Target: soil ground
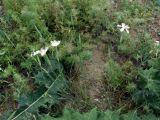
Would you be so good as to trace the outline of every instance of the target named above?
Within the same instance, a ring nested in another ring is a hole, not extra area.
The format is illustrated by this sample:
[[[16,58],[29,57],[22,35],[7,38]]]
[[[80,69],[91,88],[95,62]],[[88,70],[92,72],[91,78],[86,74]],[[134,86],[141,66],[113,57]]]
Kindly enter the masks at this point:
[[[158,15],[157,17],[157,13],[155,16],[148,26],[148,28],[151,34],[155,41],[160,41],[160,16]]]
[[[101,43],[99,43],[93,50],[93,54],[92,58],[84,63],[85,64],[83,70],[80,75],[79,80],[81,86],[85,85],[86,87],[86,93],[89,97],[89,102],[98,108],[102,110],[104,110],[106,109],[108,105],[105,103],[108,103],[104,100],[106,100],[105,87],[104,85],[105,81],[105,60],[106,60],[104,52],[105,45]]]
[[[109,106],[106,98],[108,98],[108,93],[106,92],[105,75],[106,54],[105,51],[105,44],[101,42],[100,42],[92,48],[92,56],[90,60],[85,61],[83,65],[77,65],[77,70],[80,67],[78,78],[76,78],[73,80],[72,81],[72,86],[77,88],[75,88],[72,90],[77,92],[75,94],[79,93],[80,94],[76,95],[77,102],[75,104],[72,100],[70,103],[67,103],[67,106],[69,106],[72,108],[76,108],[78,107],[80,111],[86,111],[89,107],[86,105],[90,105],[92,109],[92,107],[96,107],[100,110],[106,110]],[[79,101],[83,100],[82,101],[82,102]]]

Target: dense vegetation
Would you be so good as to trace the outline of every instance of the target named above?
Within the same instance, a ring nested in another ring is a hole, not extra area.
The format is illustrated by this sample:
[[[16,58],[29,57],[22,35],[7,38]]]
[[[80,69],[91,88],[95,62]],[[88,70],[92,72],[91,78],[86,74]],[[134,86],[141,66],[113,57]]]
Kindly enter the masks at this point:
[[[5,120],[57,120],[55,119],[64,120],[129,120],[157,120],[160,116],[160,36],[159,24],[160,15],[157,13],[160,12],[160,0],[153,1],[121,0],[115,2],[111,0],[23,0],[3,0],[0,3],[0,119]],[[95,106],[89,100],[86,93],[78,85],[74,83],[80,74],[81,69],[84,65],[85,61],[92,59],[94,46],[100,43],[105,46],[104,52],[105,60],[105,75],[104,80],[105,92],[112,94],[105,98],[108,108],[103,111],[99,108],[95,110]],[[80,106],[86,107],[80,110]],[[70,105],[67,103],[76,103]]]

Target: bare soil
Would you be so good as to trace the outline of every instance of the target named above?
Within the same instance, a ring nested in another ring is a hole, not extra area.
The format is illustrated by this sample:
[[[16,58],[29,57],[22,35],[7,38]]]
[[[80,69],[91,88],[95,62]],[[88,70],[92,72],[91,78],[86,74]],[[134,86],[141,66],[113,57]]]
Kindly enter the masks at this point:
[[[155,41],[160,41],[160,16],[156,13],[155,12],[155,16],[151,21],[148,27],[149,30],[151,34]]]
[[[76,97],[78,101],[75,103],[73,103],[73,101],[66,106],[70,106],[72,108],[77,108],[77,106],[79,110],[84,112],[85,111],[90,108],[86,105],[89,105],[91,108],[96,107],[100,110],[106,110],[108,107],[107,100],[106,102],[107,94],[105,84],[105,65],[106,55],[104,51],[105,51],[105,44],[100,42],[92,48],[92,50],[93,54],[91,59],[84,62],[84,64],[80,66],[81,65],[77,65],[77,67],[80,67],[80,72],[77,78],[72,81],[72,87],[74,87],[73,91],[77,94]]]
[[[93,54],[92,58],[84,63],[85,64],[83,70],[82,72],[81,70],[81,74],[79,78],[80,85],[87,85],[87,92],[86,90],[88,97],[89,95],[89,102],[98,108],[102,110],[106,109],[107,107],[107,105],[105,99],[106,98],[105,93],[105,82],[104,84],[105,76],[105,56],[104,51],[105,45],[101,43],[100,42],[93,50]]]

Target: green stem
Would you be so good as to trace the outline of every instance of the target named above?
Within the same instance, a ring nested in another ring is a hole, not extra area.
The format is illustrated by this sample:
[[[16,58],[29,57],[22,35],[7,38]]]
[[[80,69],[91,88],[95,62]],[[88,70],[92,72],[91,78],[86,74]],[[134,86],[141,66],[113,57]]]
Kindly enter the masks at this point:
[[[52,65],[49,58],[47,54],[45,55],[45,59],[49,65],[49,66],[53,66]]]
[[[58,75],[58,77],[56,79],[50,86],[46,91],[47,92],[45,92],[36,100],[24,110],[15,117],[12,119],[10,120],[15,120],[29,109],[35,104],[42,98],[47,95],[47,94],[49,91],[53,86],[54,85],[56,80],[58,79],[60,75]],[[8,118],[7,120],[9,120]],[[9,118],[10,118],[10,117],[9,116]]]
[[[43,37],[41,33],[35,24],[34,26],[40,37],[40,38],[44,38]]]
[[[6,33],[2,31],[8,40],[12,45],[14,48],[16,47],[9,37]]]
[[[59,64],[58,52],[57,46],[56,48],[56,58]]]

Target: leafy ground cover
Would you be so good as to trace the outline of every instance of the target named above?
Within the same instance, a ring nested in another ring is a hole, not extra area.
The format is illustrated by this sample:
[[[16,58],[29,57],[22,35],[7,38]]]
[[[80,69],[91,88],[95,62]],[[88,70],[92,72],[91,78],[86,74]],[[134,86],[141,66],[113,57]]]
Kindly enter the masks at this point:
[[[117,1],[109,0],[64,0],[4,0],[0,2],[0,115],[2,120],[30,120],[34,119],[43,120],[61,119],[70,120],[74,119],[99,120],[142,120],[158,120],[160,116],[160,38],[159,20],[160,4],[159,0],[152,1],[146,0],[121,0]]]

